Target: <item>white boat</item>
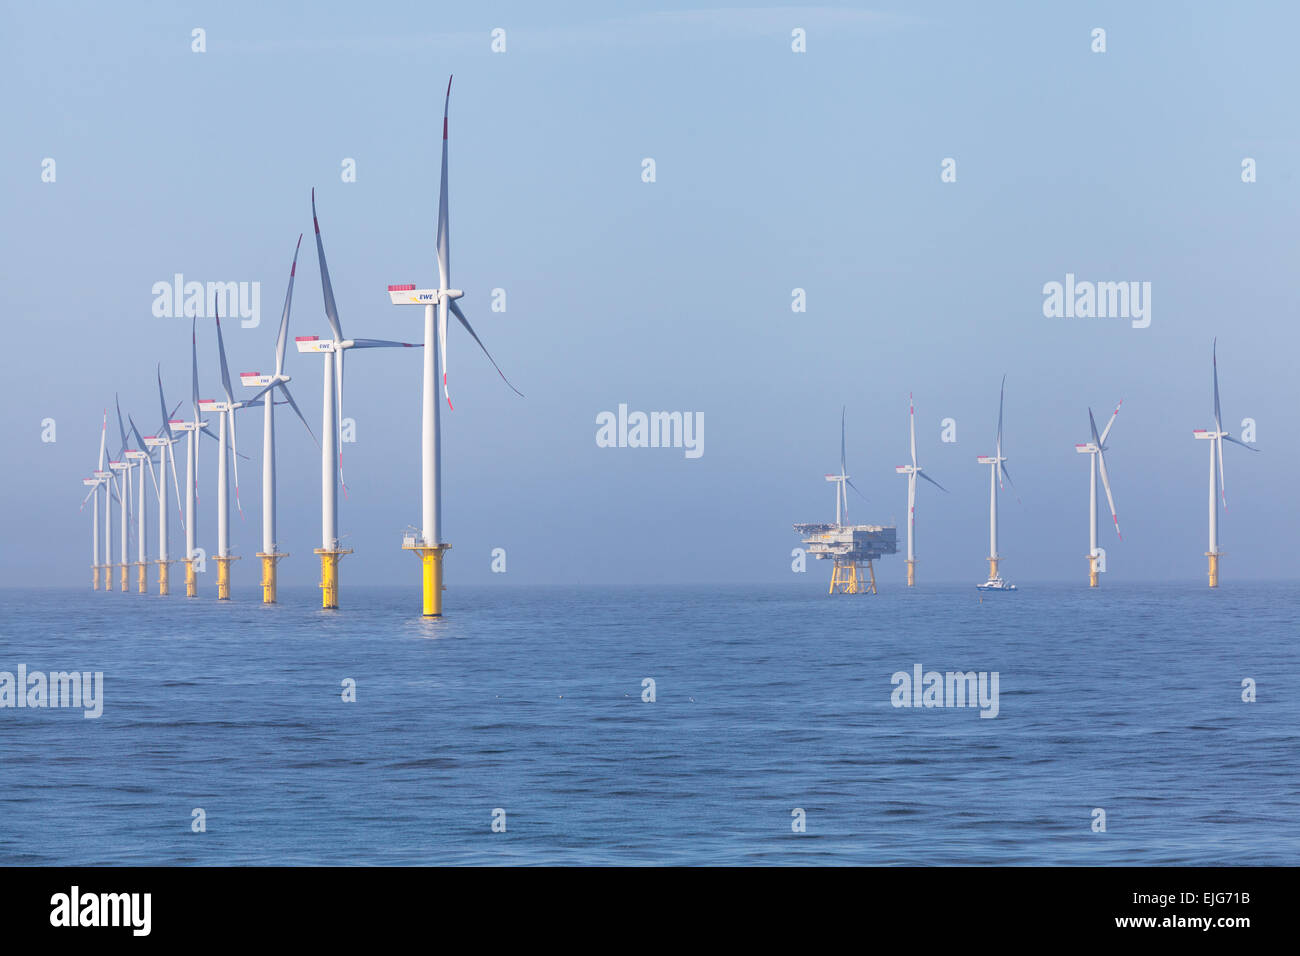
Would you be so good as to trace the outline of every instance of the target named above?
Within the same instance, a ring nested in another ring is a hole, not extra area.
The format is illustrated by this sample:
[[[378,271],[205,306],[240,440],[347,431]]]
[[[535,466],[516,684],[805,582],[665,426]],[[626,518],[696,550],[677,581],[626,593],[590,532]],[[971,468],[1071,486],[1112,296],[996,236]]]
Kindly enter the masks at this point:
[[[978,590],[989,591],[1013,591],[1017,590],[1016,585],[1008,583],[1000,576],[989,580],[982,584],[976,586]]]

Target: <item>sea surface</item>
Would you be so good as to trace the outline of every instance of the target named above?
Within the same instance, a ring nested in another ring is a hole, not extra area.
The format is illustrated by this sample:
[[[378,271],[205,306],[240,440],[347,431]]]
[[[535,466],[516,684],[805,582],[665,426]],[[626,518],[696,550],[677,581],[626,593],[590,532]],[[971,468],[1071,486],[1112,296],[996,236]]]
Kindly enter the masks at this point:
[[[1026,586],[1016,594],[982,594],[969,586],[883,587],[879,596],[827,596],[812,574],[797,587],[452,588],[443,620],[420,620],[417,589],[347,587],[338,612],[319,611],[317,589],[284,590],[280,606],[261,606],[252,592],[231,602],[74,590],[0,590],[0,671],[103,671],[103,716],[92,720],[71,709],[0,709],[0,864],[1300,864],[1300,584],[1201,586]],[[893,707],[893,673],[926,670],[999,672],[998,716],[982,719],[978,708]],[[1258,700],[1243,703],[1243,680],[1254,680]],[[192,832],[195,808],[203,810],[207,832]],[[1105,810],[1106,832],[1093,832],[1095,809]],[[655,701],[642,700],[644,678],[654,679]],[[505,833],[492,831],[495,810],[504,810]],[[343,701],[345,680],[355,680],[355,702]],[[801,808],[807,832],[793,832]]]

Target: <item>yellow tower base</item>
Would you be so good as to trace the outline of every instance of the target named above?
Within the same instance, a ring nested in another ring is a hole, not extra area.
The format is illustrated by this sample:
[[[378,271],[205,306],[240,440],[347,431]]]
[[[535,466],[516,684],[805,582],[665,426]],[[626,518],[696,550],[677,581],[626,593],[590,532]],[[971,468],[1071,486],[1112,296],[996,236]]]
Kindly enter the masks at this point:
[[[92,565],[92,586],[94,590],[98,590],[100,583],[100,565]]]
[[[342,556],[352,553],[350,549],[333,550],[329,549],[315,549],[314,553],[320,556],[321,562],[321,578],[320,587],[322,591],[322,609],[338,609],[338,562]]]
[[[127,592],[129,588],[128,583],[129,576],[128,571],[128,565],[122,564],[118,566],[119,568],[119,573],[120,591]]]
[[[169,561],[159,559],[157,562],[158,566],[158,587],[160,596],[168,596],[169,592]]]
[[[1219,558],[1222,552],[1207,552],[1206,555],[1209,560],[1208,570],[1209,588],[1217,588],[1219,585]]]
[[[910,588],[915,586],[915,560],[909,560],[906,562],[907,570],[907,586]]]
[[[1095,588],[1099,586],[1098,556],[1091,554],[1087,556],[1089,563],[1089,588]]]
[[[280,559],[288,556],[288,553],[272,553],[258,552],[257,556],[262,560],[262,577],[261,582],[263,593],[263,604],[273,604],[277,602],[277,564]]]
[[[836,592],[850,594],[868,593],[877,594],[873,566],[870,560],[866,561],[867,577],[863,577],[861,565],[853,560],[836,558],[828,593],[832,594]]]
[[[214,559],[218,567],[218,600],[230,600],[230,563],[239,559],[233,556],[222,557],[218,556]]]
[[[432,546],[420,544],[403,544],[403,550],[412,551],[420,557],[422,568],[422,614],[426,617],[442,617],[443,567],[444,552],[452,548],[448,542]]]
[[[146,562],[137,562],[137,592],[142,594],[147,593]]]
[[[107,564],[103,566],[104,591],[108,592],[112,591],[112,564]]]
[[[1000,559],[999,557],[988,557],[989,565],[989,580],[993,580],[998,577],[998,567]]]
[[[184,559],[186,594],[187,598],[193,598],[197,597],[197,582],[193,559]]]

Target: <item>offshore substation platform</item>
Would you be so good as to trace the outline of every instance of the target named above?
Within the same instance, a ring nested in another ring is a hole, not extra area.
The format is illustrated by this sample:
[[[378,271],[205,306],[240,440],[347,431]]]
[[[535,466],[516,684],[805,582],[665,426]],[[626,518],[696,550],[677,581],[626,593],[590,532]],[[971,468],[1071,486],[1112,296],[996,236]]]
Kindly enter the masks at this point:
[[[831,559],[834,563],[828,594],[837,592],[846,594],[877,593],[873,562],[883,555],[897,553],[896,527],[890,526],[863,524],[849,525],[834,523],[803,523],[792,526],[802,537],[807,553],[820,560]]]

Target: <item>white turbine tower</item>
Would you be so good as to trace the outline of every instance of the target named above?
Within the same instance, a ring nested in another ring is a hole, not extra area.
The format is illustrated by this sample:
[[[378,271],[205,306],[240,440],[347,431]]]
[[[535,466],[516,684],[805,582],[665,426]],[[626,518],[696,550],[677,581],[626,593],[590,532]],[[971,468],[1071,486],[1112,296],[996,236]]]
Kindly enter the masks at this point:
[[[1210,444],[1209,509],[1209,546],[1207,551],[1209,587],[1218,588],[1218,566],[1220,554],[1218,536],[1218,502],[1216,498],[1216,472],[1219,492],[1226,513],[1226,487],[1224,483],[1222,442],[1227,441],[1255,452],[1259,450],[1231,436],[1222,426],[1217,369],[1217,338],[1212,347],[1213,405],[1215,424],[1214,430],[1195,429],[1193,433],[1196,439],[1208,440]]]
[[[174,444],[178,441],[173,432],[186,423],[170,418],[166,408],[159,365],[157,370],[160,408],[162,419],[160,434],[153,436],[146,436],[143,440],[146,446],[160,448],[161,478],[155,485],[158,494],[159,534],[158,583],[160,596],[167,596],[169,592],[169,566],[172,562],[169,557],[168,521],[165,490],[169,463],[175,490],[178,508],[184,528],[184,521],[174,454]]]
[[[342,475],[341,433],[344,361],[345,351],[355,348],[416,348],[417,344],[375,339],[344,339],[330,280],[316,213],[313,188],[312,195],[313,219],[326,316],[331,328],[332,338],[326,341],[314,336],[294,338],[298,351],[324,354],[322,433],[322,546],[314,551],[321,559],[322,608],[330,609],[338,608],[338,560],[351,550],[341,548],[338,530],[337,492]]]
[[[1122,540],[1103,454],[1107,447],[1105,441],[1114,424],[1122,404],[1122,399],[1116,406],[1106,427],[1099,435],[1093,414],[1089,407],[1091,442],[1075,445],[1076,453],[1090,455],[1090,483],[1089,504],[1090,515],[1089,586],[1096,588],[1099,583],[1099,573],[1105,571],[1104,553],[1098,546],[1097,478],[1100,473],[1117,536]]]
[[[288,327],[298,251],[302,237],[300,233],[294,255],[276,345],[274,374],[267,376],[258,372],[241,374],[241,383],[248,387],[257,387],[262,389],[245,403],[250,405],[261,396],[264,407],[263,473],[262,484],[262,549],[257,555],[262,561],[263,603],[275,603],[277,599],[277,565],[279,560],[288,555],[279,551],[276,535],[276,474],[274,428],[275,390],[279,390],[315,439],[308,423],[289,392],[287,385],[292,379],[284,373]]]
[[[911,395],[909,392],[909,413],[911,460],[911,465],[896,466],[896,473],[906,475],[908,479],[907,555],[907,587],[915,587],[915,575],[914,571],[915,559],[914,540],[915,524],[916,480],[919,476],[947,493],[947,489],[926,474],[917,461],[915,429],[915,413]]]
[[[448,183],[448,113],[451,82],[449,77],[444,106],[441,173],[436,241],[439,287],[435,289],[416,289],[414,284],[388,285],[388,291],[393,304],[423,305],[425,314],[422,410],[422,522],[420,536],[407,535],[402,547],[417,554],[422,562],[422,608],[424,616],[440,616],[442,612],[443,553],[452,546],[441,540],[441,486],[440,409],[436,394],[436,376],[440,358],[444,394],[451,410],[447,381],[447,334],[449,313],[455,316],[483,351],[509,387],[522,396],[506,378],[471,326],[456,301],[464,295],[462,291],[451,287],[449,248]]]
[[[1005,466],[1007,459],[1003,454],[1002,443],[1003,412],[1005,389],[1005,374],[1001,385],[995,455],[976,458],[978,463],[990,466],[990,533],[989,578],[987,582],[976,587],[982,590],[997,591],[1010,591],[1016,589],[1015,585],[1006,583],[998,571],[1000,556],[998,549],[998,493],[1004,478],[1008,484],[1012,484],[1010,476]]]

